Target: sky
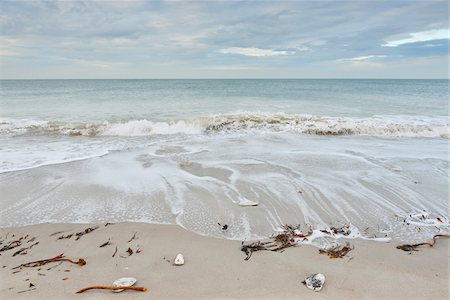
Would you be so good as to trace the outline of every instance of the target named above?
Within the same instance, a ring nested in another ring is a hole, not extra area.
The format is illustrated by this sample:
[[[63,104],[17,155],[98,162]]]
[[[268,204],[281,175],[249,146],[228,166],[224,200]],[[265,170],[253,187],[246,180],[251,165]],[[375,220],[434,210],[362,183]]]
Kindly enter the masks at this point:
[[[324,1],[151,1],[2,1],[0,3],[0,79],[91,78],[448,78],[449,34],[448,2],[431,0],[347,1],[330,0]]]

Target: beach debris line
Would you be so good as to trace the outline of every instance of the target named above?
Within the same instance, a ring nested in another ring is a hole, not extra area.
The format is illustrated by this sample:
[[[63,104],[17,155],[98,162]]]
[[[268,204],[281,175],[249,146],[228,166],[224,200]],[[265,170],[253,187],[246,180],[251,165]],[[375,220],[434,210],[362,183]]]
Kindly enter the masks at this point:
[[[91,286],[80,290],[76,292],[77,294],[82,293],[88,290],[95,289],[100,289],[111,290],[116,293],[125,291],[126,290],[142,291],[143,292],[147,291],[147,288],[143,287],[136,287],[132,286],[137,282],[137,279],[132,277],[124,277],[126,278],[121,278],[114,281],[112,285],[113,286]]]
[[[179,253],[174,260],[174,263],[172,263],[176,266],[179,266],[184,265],[185,262],[184,257],[181,253]]]
[[[5,245],[1,248],[0,247],[0,252],[8,251],[9,250],[13,249],[22,245],[22,241],[25,241],[28,237],[30,235],[26,234],[28,235],[23,236],[16,240],[14,240]],[[15,235],[11,236],[14,237],[14,236]]]
[[[306,279],[301,282],[307,287],[312,290],[317,292],[321,291],[324,285],[325,281],[325,275],[324,275],[320,273],[315,273],[317,274],[313,274],[305,278]]]
[[[86,261],[82,258],[80,258],[76,261],[69,259],[64,256],[64,253],[49,259],[40,260],[22,264],[16,267],[12,268],[13,270],[16,269],[24,267],[36,267],[44,265],[49,263],[56,262],[61,262],[61,263],[65,261],[82,266],[86,265]]]
[[[99,228],[99,226],[94,226],[96,227],[89,227],[82,231],[76,233],[72,233],[67,235],[62,235],[57,238],[58,240],[65,239],[69,239],[73,237],[75,235],[77,238],[74,240],[79,240],[80,238],[86,234],[87,234]]]
[[[415,244],[405,244],[397,246],[396,248],[402,250],[406,252],[421,251],[416,249],[417,247],[426,245],[430,247],[433,247],[436,242],[436,238],[441,237],[450,237],[450,234],[438,234],[433,236],[433,241],[431,242],[426,242]]]
[[[326,254],[332,259],[338,258],[342,258],[347,255],[350,251],[354,249],[354,247],[351,247],[349,243],[347,241],[345,245],[336,245],[326,249],[319,249],[319,253],[322,254]]]
[[[99,228],[99,226],[95,226],[95,227],[85,229],[84,231],[79,232],[75,234],[77,236],[76,240],[79,240],[82,236],[91,232]]]
[[[241,250],[247,255],[245,260],[249,260],[253,252],[265,250],[266,251],[272,251],[277,252],[296,245],[298,240],[300,239],[303,241],[308,240],[308,237],[312,235],[313,231],[311,226],[306,234],[302,233],[301,229],[301,225],[294,226],[286,224],[282,226],[283,231],[277,234],[272,236],[269,241],[257,241],[246,245],[242,242]]]
[[[22,248],[15,252],[12,256],[20,255],[24,255],[28,253],[27,252],[26,250],[28,250],[32,248],[32,247],[38,244],[39,244],[39,242],[35,242],[37,243],[32,244],[28,247],[26,247]]]

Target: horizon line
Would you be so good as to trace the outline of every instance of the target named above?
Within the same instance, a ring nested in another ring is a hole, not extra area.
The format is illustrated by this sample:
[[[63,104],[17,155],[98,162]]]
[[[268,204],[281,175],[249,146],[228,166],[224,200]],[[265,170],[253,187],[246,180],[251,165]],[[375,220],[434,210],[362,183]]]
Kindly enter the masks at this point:
[[[222,78],[218,77],[210,78],[203,78],[199,77],[197,78],[0,78],[0,80],[63,80],[449,80],[449,77],[445,78],[401,78],[387,77],[365,78],[354,78],[350,77],[346,78],[313,78],[315,77],[307,78],[238,78],[240,77],[232,78]]]

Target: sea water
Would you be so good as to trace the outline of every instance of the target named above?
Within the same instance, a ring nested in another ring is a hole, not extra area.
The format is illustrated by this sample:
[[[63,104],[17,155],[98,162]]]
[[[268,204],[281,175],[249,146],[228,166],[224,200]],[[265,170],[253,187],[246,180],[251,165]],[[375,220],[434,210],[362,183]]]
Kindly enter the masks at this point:
[[[330,226],[353,225],[359,232],[402,240],[417,240],[448,230],[448,154],[449,120],[448,108],[449,80],[268,80],[2,80],[0,94],[0,148],[1,226],[15,226],[48,222],[136,221],[175,224],[201,234],[236,239],[260,238],[269,235],[286,223],[323,228]],[[238,204],[247,200],[257,202],[258,206],[245,208]],[[217,223],[230,225],[226,232],[221,231]]]

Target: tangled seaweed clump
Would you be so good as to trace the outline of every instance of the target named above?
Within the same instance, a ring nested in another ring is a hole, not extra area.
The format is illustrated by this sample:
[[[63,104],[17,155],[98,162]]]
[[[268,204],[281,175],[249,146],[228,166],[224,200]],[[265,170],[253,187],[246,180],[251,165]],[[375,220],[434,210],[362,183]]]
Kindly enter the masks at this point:
[[[309,239],[307,238],[314,233],[311,226],[306,234],[302,233],[301,229],[301,225],[294,226],[286,224],[282,226],[282,232],[271,236],[269,241],[257,241],[246,245],[242,244],[241,250],[248,256],[244,260],[249,260],[253,252],[265,250],[266,251],[272,251],[277,252],[285,249],[289,247],[296,246],[300,240],[304,241]]]

